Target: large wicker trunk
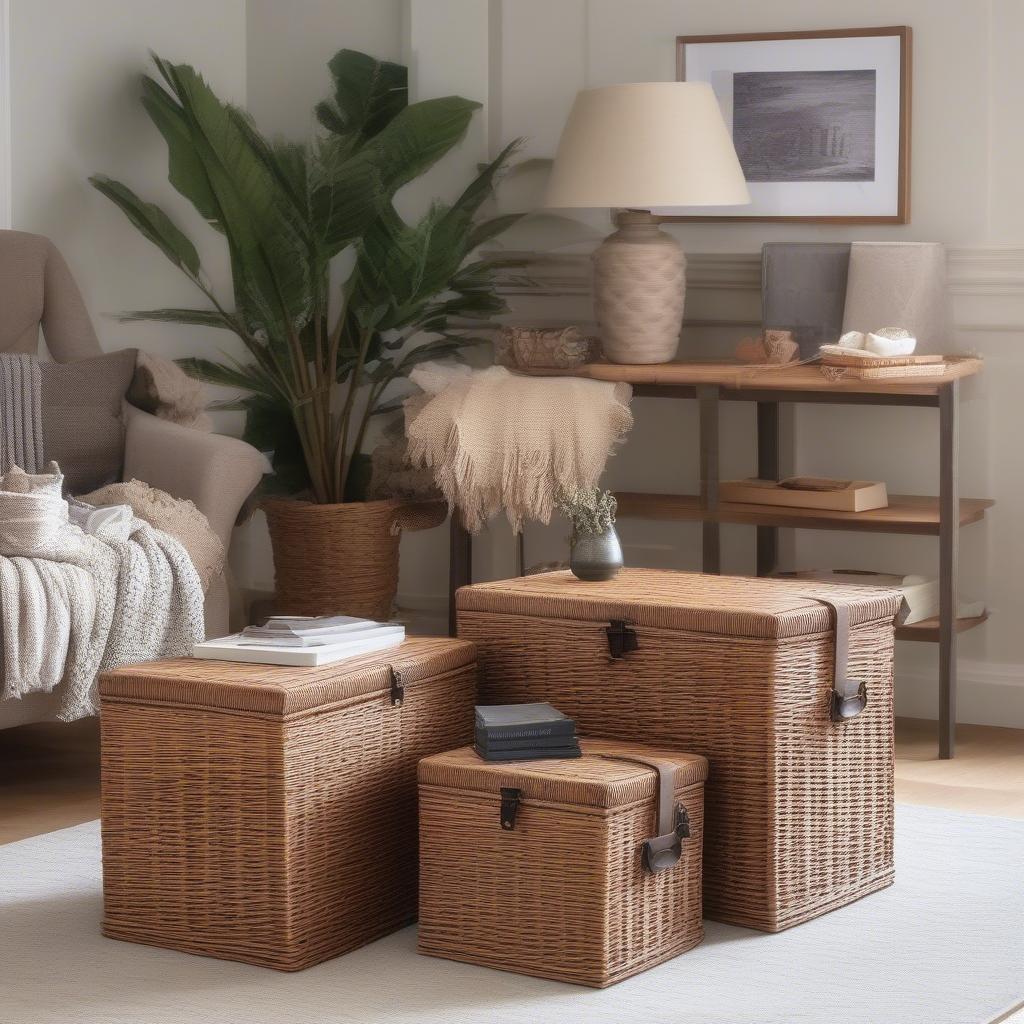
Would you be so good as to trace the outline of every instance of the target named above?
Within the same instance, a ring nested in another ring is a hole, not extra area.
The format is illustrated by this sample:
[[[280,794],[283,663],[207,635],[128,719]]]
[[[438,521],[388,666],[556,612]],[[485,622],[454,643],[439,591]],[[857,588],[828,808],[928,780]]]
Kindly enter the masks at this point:
[[[472,738],[476,675],[473,645],[440,638],[418,638],[390,650],[312,670],[183,659],[121,668],[102,677],[102,796],[104,892],[104,935],[285,970],[298,970],[361,946],[416,919],[417,879],[416,764],[424,756],[464,744]]]
[[[421,872],[419,950],[423,953],[541,977],[599,987],[613,984],[688,950],[701,941],[701,850],[706,759],[668,749],[601,741],[584,741],[582,759],[488,763],[469,747],[425,759],[420,765]],[[642,861],[644,843],[667,832],[674,849],[657,873],[650,873]],[[659,765],[664,771],[669,824],[659,821]],[[680,840],[672,830],[689,833]]]
[[[901,599],[898,593],[872,589],[646,570],[627,570],[608,583],[583,583],[563,572],[466,587],[458,592],[458,635],[479,644],[481,703],[548,701],[577,720],[583,735],[669,745],[707,755],[711,763],[707,794],[704,907],[707,917],[772,932],[796,925],[890,884],[893,878],[893,621]],[[867,705],[855,718],[832,720],[837,612],[821,600],[836,602],[849,615],[847,677],[864,682]]]

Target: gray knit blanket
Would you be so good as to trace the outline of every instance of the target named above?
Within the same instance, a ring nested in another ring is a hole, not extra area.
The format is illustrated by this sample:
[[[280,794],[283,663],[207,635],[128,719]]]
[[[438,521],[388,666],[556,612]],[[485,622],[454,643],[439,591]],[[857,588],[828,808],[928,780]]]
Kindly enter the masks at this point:
[[[29,473],[38,473],[42,467],[43,455],[42,408],[41,393],[41,371],[37,360],[32,355],[0,353],[0,473],[6,473],[17,466]]]

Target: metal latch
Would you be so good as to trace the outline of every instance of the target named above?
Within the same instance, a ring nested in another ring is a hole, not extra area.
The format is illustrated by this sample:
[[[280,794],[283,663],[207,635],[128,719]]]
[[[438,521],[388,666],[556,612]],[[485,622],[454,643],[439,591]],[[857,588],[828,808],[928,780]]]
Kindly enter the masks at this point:
[[[405,696],[404,676],[401,669],[389,665],[390,681],[390,701],[393,706],[402,706]]]
[[[638,649],[638,641],[636,631],[630,627],[630,620],[611,620],[606,632],[610,657],[615,660],[622,658],[625,654]]]
[[[685,807],[681,804],[677,804],[675,811],[676,822],[675,829],[676,835],[681,839],[690,838],[691,835],[689,815]]]
[[[521,796],[521,790],[517,788],[503,787],[500,789],[501,797],[500,821],[502,830],[514,830]]]

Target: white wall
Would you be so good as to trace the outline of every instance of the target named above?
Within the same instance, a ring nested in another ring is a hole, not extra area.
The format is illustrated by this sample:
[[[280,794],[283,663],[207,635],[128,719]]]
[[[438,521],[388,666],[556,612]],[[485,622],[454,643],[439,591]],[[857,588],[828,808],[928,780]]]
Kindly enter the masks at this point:
[[[313,108],[316,102],[329,96],[331,91],[327,62],[341,48],[357,49],[387,60],[403,60],[403,24],[405,4],[400,0],[309,0],[289,3],[278,0],[247,0],[246,41],[248,76],[248,108],[263,130],[294,139],[307,139],[314,128]]]
[[[230,286],[222,239],[206,227],[188,203],[167,184],[166,146],[139,104],[139,74],[150,70],[149,49],[176,62],[190,62],[203,71],[219,94],[242,103],[245,98],[245,0],[175,0],[174,4],[156,0],[10,0],[13,228],[50,236],[64,254],[81,288],[105,350],[139,346],[172,358],[230,344],[228,334],[166,325],[120,324],[107,315],[121,310],[201,304],[205,301],[155,247],[143,239],[111,202],[94,190],[86,179],[98,171],[123,181],[148,200],[158,202],[196,242],[206,271],[219,287]]]

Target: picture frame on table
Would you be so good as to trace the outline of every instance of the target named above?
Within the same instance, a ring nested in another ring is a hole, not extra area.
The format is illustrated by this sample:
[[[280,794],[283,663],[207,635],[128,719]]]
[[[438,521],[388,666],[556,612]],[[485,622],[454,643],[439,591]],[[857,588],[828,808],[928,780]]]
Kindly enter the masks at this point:
[[[677,37],[677,81],[708,81],[717,95],[747,180],[752,200],[749,206],[655,211],[666,221],[800,222],[842,224],[904,224],[910,220],[911,31],[907,25],[872,28]]]

